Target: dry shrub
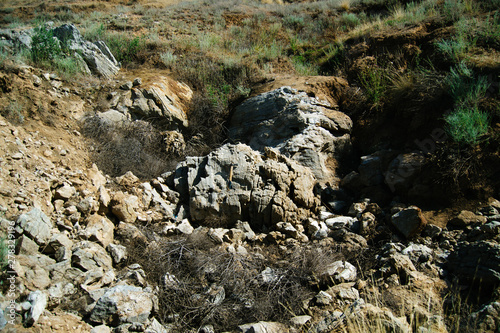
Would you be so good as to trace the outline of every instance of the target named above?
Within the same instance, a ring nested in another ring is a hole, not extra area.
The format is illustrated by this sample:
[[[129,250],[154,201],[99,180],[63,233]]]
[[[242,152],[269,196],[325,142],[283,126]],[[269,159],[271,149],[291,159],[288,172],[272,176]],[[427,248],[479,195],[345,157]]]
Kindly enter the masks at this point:
[[[132,171],[137,176],[141,178],[151,178],[159,175],[166,171],[174,168],[178,161],[177,156],[167,153],[167,148],[164,142],[164,138],[160,130],[156,128],[150,123],[144,121],[124,122],[112,122],[106,121],[98,116],[88,116],[81,123],[82,133],[93,142],[91,154],[93,160],[102,171],[112,176],[117,176],[122,175],[128,171]]]
[[[304,302],[308,302],[317,291],[316,276],[324,266],[340,258],[342,254],[329,250],[313,248],[309,249],[298,247],[295,251],[284,253],[273,247],[264,248],[260,254],[235,255],[212,243],[204,233],[196,232],[188,238],[183,237],[163,239],[148,244],[133,244],[129,247],[130,255],[130,263],[139,263],[148,274],[147,278],[149,282],[159,287],[159,312],[157,317],[164,323],[175,323],[179,330],[196,329],[207,324],[213,325],[216,331],[233,330],[240,324],[259,321],[284,321],[288,318],[305,313]],[[223,287],[225,296],[221,302],[214,302],[214,296],[207,295],[207,291]],[[167,273],[171,274],[170,282],[165,285],[164,280]],[[266,279],[261,273],[266,270]]]

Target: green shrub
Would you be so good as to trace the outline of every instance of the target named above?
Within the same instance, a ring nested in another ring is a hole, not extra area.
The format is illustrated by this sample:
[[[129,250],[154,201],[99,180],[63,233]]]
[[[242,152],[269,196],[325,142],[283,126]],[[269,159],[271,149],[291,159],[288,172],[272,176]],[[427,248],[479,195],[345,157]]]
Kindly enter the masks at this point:
[[[445,120],[447,125],[446,129],[448,133],[454,141],[460,143],[473,144],[477,143],[480,137],[488,132],[489,122],[489,118],[487,113],[479,110],[477,107],[469,108],[465,107],[461,107],[445,117]]]
[[[170,68],[171,67],[174,65],[177,59],[177,56],[171,51],[165,51],[160,54],[160,58],[162,62],[165,66]]]
[[[356,14],[352,13],[344,13],[341,18],[340,20],[340,24],[344,29],[345,30],[349,30],[361,24],[361,20],[360,19]]]
[[[48,29],[44,26],[40,26],[35,28],[33,37],[32,38],[32,42],[31,55],[32,59],[35,64],[39,64],[46,61],[49,61],[60,55],[62,51],[58,41],[54,38],[52,30]]]
[[[376,109],[380,108],[383,102],[383,99],[387,90],[387,79],[384,70],[376,67],[363,70],[358,76],[359,81],[365,92],[366,97],[368,102]]]
[[[475,77],[473,71],[463,62],[451,69],[449,74],[446,79],[446,82],[449,88],[450,94],[458,105],[464,105],[473,106],[477,105],[480,99],[483,98],[490,85],[489,84],[487,78],[483,76]]]
[[[63,76],[65,79],[69,79],[73,78],[78,75],[84,73],[84,69],[79,61],[73,57],[65,56],[67,57],[57,57],[53,59],[52,63],[52,67],[57,71],[59,75]]]
[[[283,18],[283,23],[285,27],[295,30],[298,30],[304,27],[305,23],[304,18],[302,17],[291,15],[290,15]]]
[[[124,65],[129,64],[138,59],[138,53],[146,48],[146,41],[144,36],[140,37],[138,36],[134,37],[129,35],[129,33],[113,33],[105,35],[105,40],[112,53],[115,57],[117,61],[122,62]]]
[[[449,60],[454,62],[458,62],[462,59],[464,54],[468,50],[468,46],[465,40],[461,39],[456,39],[450,40],[444,39],[435,43],[436,47],[438,51],[442,54]]]
[[[301,75],[307,76],[311,76],[318,75],[319,71],[318,66],[309,62],[309,61],[302,56],[298,55],[293,57],[292,60],[293,65],[296,72]]]

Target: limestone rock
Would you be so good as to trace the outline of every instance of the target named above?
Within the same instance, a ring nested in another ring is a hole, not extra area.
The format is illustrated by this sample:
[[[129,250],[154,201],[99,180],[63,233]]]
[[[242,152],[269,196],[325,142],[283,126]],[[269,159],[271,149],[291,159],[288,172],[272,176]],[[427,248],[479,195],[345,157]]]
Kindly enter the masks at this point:
[[[246,333],[286,333],[290,330],[284,325],[280,323],[274,322],[256,322],[258,323],[246,324],[238,326],[239,332]]]
[[[153,296],[150,292],[146,291],[141,288],[124,284],[126,285],[120,285],[107,289],[103,295],[97,302],[90,315],[90,320],[94,322],[115,325],[123,323],[145,323],[152,311],[153,307]]]
[[[449,225],[460,228],[463,228],[469,225],[474,223],[483,224],[487,222],[487,218],[485,216],[477,215],[474,212],[464,210],[459,213],[459,215],[449,221]]]
[[[81,269],[85,271],[101,268],[108,270],[112,268],[112,259],[107,253],[105,249],[99,245],[95,243],[87,241],[83,241],[74,245],[71,259],[73,266]]]
[[[416,153],[410,153],[408,154],[399,154],[390,164],[388,170],[385,175],[385,182],[393,192],[401,192],[408,191],[411,187],[415,179],[419,174],[422,167],[425,161],[425,157],[423,155]]]
[[[54,199],[59,199],[66,200],[68,199],[76,193],[76,189],[68,184],[64,184],[63,186],[58,188],[55,192]]]
[[[132,195],[128,195],[122,192],[116,192],[110,204],[111,206],[111,210],[115,216],[125,223],[133,223],[137,218],[137,211],[139,207],[139,200],[137,196]]]
[[[38,290],[31,292],[28,296],[27,300],[31,305],[29,311],[25,315],[25,326],[33,326],[33,324],[37,322],[39,318],[44,311],[47,305],[47,296],[42,292]]]
[[[113,241],[114,237],[114,224],[110,220],[105,217],[100,215],[95,214],[90,216],[87,220],[87,224],[84,233],[89,240],[94,241],[100,244],[101,246],[106,247]]]
[[[350,133],[352,126],[352,121],[348,116],[335,110],[327,103],[320,102],[304,93],[288,87],[283,87],[249,99],[237,107],[230,121],[229,135],[232,140],[244,142],[250,145],[255,150],[264,151],[265,147],[275,147],[283,154],[291,157],[301,164],[310,168],[317,179],[323,182],[331,180],[335,173],[329,166],[332,160],[349,150],[350,144]]]
[[[113,264],[118,264],[125,260],[128,257],[127,252],[127,248],[122,245],[110,244],[107,246],[107,250],[110,254],[113,260]]]
[[[493,286],[500,284],[500,244],[488,241],[479,241],[471,243],[465,242],[457,244],[454,251],[451,252],[447,261],[446,266],[452,274],[456,276],[464,282],[474,282],[481,283],[481,288],[493,288]]]
[[[357,276],[357,271],[355,266],[346,261],[336,261],[326,266],[323,271],[321,275],[322,279],[328,282],[328,280],[332,280],[336,282],[346,282],[355,281]]]
[[[119,70],[119,65],[109,50],[105,43],[101,41],[96,43],[95,44],[84,40],[77,28],[72,24],[65,24],[53,30],[53,35],[68,46],[69,50],[73,51],[80,52],[87,65],[93,74],[108,78],[113,77]]]
[[[17,230],[20,234],[25,233],[29,237],[35,241],[38,245],[42,246],[46,244],[50,238],[53,224],[50,218],[46,215],[38,208],[34,208],[27,213],[20,215],[17,221]]]
[[[274,224],[283,221],[298,221],[310,215],[319,205],[319,200],[314,191],[316,181],[310,170],[300,165],[276,151],[267,149],[265,157],[245,144],[226,144],[203,158],[188,157],[186,161],[180,163],[175,173],[174,183],[181,197],[189,197],[191,218],[195,221],[202,221],[209,217],[221,218],[221,216],[229,221],[241,220],[245,217],[249,217],[252,222],[251,228],[264,229],[269,228]]]

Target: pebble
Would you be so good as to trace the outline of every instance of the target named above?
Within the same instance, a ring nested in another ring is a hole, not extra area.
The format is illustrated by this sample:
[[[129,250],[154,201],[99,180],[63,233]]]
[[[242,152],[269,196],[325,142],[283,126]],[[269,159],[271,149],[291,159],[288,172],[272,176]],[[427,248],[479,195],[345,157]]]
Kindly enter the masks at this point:
[[[11,156],[13,158],[11,159],[18,160],[19,160],[23,158],[23,154],[21,153],[16,153]]]

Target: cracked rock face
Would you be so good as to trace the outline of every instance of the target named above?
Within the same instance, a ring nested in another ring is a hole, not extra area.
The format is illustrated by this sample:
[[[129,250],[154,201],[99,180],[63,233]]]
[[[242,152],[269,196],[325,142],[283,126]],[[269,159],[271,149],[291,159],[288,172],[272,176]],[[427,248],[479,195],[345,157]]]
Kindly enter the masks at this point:
[[[345,114],[336,110],[328,102],[321,102],[316,99],[289,87],[283,87],[249,99],[237,107],[230,122],[229,135],[232,140],[246,143],[255,150],[264,151],[265,147],[272,147],[278,149],[280,153],[310,168],[319,182],[327,182],[332,180],[335,175],[334,169],[335,159],[350,150],[350,134],[352,127],[352,120]]]
[[[176,190],[180,192],[182,197],[189,197],[189,204],[191,216],[195,220],[202,220],[209,216],[225,216],[232,221],[249,219],[255,228],[264,229],[283,221],[295,223],[310,215],[319,205],[319,199],[314,192],[314,187],[317,182],[311,170],[282,155],[278,151],[267,148],[265,156],[243,144],[227,144],[205,157],[191,157],[180,164],[176,171],[175,178]]]

